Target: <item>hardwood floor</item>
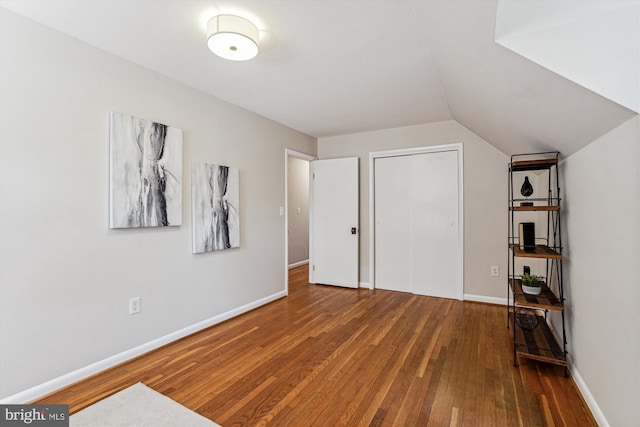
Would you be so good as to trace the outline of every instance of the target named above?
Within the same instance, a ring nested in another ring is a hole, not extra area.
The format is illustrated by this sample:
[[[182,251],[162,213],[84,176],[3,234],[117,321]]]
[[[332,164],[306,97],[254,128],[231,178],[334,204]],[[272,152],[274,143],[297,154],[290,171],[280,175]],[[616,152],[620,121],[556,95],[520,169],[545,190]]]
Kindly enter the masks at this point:
[[[137,382],[141,382],[225,427],[254,425],[293,426],[588,426],[596,424],[571,378],[565,378],[563,368],[522,359],[519,367],[513,367],[511,340],[506,324],[506,309],[500,306],[426,297],[397,292],[344,289],[307,283],[307,267],[303,266],[290,271],[290,296],[190,336],[43,398],[39,403],[67,403],[73,413]]]

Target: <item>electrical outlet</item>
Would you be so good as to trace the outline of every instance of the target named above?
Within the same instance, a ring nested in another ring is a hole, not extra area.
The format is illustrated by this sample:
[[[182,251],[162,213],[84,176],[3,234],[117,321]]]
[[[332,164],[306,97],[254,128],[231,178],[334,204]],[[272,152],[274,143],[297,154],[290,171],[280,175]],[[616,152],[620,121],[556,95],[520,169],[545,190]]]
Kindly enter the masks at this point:
[[[141,301],[140,297],[135,297],[130,299],[129,304],[129,314],[131,315],[135,314],[140,313],[141,309]]]
[[[497,266],[492,266],[491,269],[491,276],[495,277],[499,277],[499,267]]]

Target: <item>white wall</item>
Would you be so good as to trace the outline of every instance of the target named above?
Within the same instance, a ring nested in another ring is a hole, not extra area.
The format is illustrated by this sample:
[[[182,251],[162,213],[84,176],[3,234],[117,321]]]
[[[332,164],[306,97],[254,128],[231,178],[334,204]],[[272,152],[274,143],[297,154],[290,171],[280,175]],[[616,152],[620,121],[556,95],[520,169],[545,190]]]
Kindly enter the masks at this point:
[[[435,123],[318,139],[318,154],[320,159],[357,156],[360,160],[360,281],[367,283],[369,278],[369,153],[375,151],[456,143],[463,143],[464,173],[464,286],[465,298],[471,295],[492,298],[506,298],[507,238],[507,213],[508,157],[454,120]],[[499,266],[501,277],[490,277],[491,265]]]
[[[567,298],[568,334],[570,356],[579,374],[601,411],[595,416],[604,417],[611,426],[640,426],[640,308],[639,193],[640,183],[639,130],[640,122],[637,116],[564,160],[561,167],[564,175],[563,243],[566,247],[564,267]]]
[[[284,148],[315,154],[315,139],[202,93],[2,9],[0,29],[0,203],[0,399],[10,396],[186,327],[285,291],[284,218],[279,215],[279,207],[284,205]],[[183,226],[160,229],[108,229],[109,111],[119,111],[183,129]],[[193,160],[234,166],[240,169],[241,245],[239,249],[196,255],[191,254],[190,164]],[[142,313],[132,316],[128,315],[128,299],[134,296],[142,297]]]
[[[640,27],[640,1],[563,1],[547,2],[539,1],[519,2],[501,0],[497,2],[495,41],[534,62],[619,104],[636,112],[640,111]]]
[[[309,162],[305,160],[293,157],[288,157],[288,258],[288,265],[294,265],[309,259]]]

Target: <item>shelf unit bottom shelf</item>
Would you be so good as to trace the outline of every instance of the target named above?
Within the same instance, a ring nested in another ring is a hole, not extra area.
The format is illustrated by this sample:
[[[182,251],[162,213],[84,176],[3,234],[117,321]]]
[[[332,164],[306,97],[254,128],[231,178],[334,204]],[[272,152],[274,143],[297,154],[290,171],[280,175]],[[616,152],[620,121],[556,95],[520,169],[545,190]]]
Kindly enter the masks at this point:
[[[524,330],[515,324],[513,320],[513,312],[509,312],[509,326],[516,329],[516,340],[514,344],[516,351],[516,356],[545,362],[563,366],[567,366],[566,356],[556,340],[544,317],[537,315],[538,319],[538,326],[532,330]]]

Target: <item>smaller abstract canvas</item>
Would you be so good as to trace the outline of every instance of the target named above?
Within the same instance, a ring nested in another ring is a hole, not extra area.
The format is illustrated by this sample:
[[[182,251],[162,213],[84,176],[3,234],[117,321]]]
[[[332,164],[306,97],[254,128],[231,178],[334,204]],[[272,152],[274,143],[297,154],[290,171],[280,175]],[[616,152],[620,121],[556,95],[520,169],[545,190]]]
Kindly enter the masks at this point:
[[[193,162],[192,167],[192,203],[193,253],[201,253],[222,250],[239,247],[240,234],[239,197],[239,173],[238,169],[225,166]]]

